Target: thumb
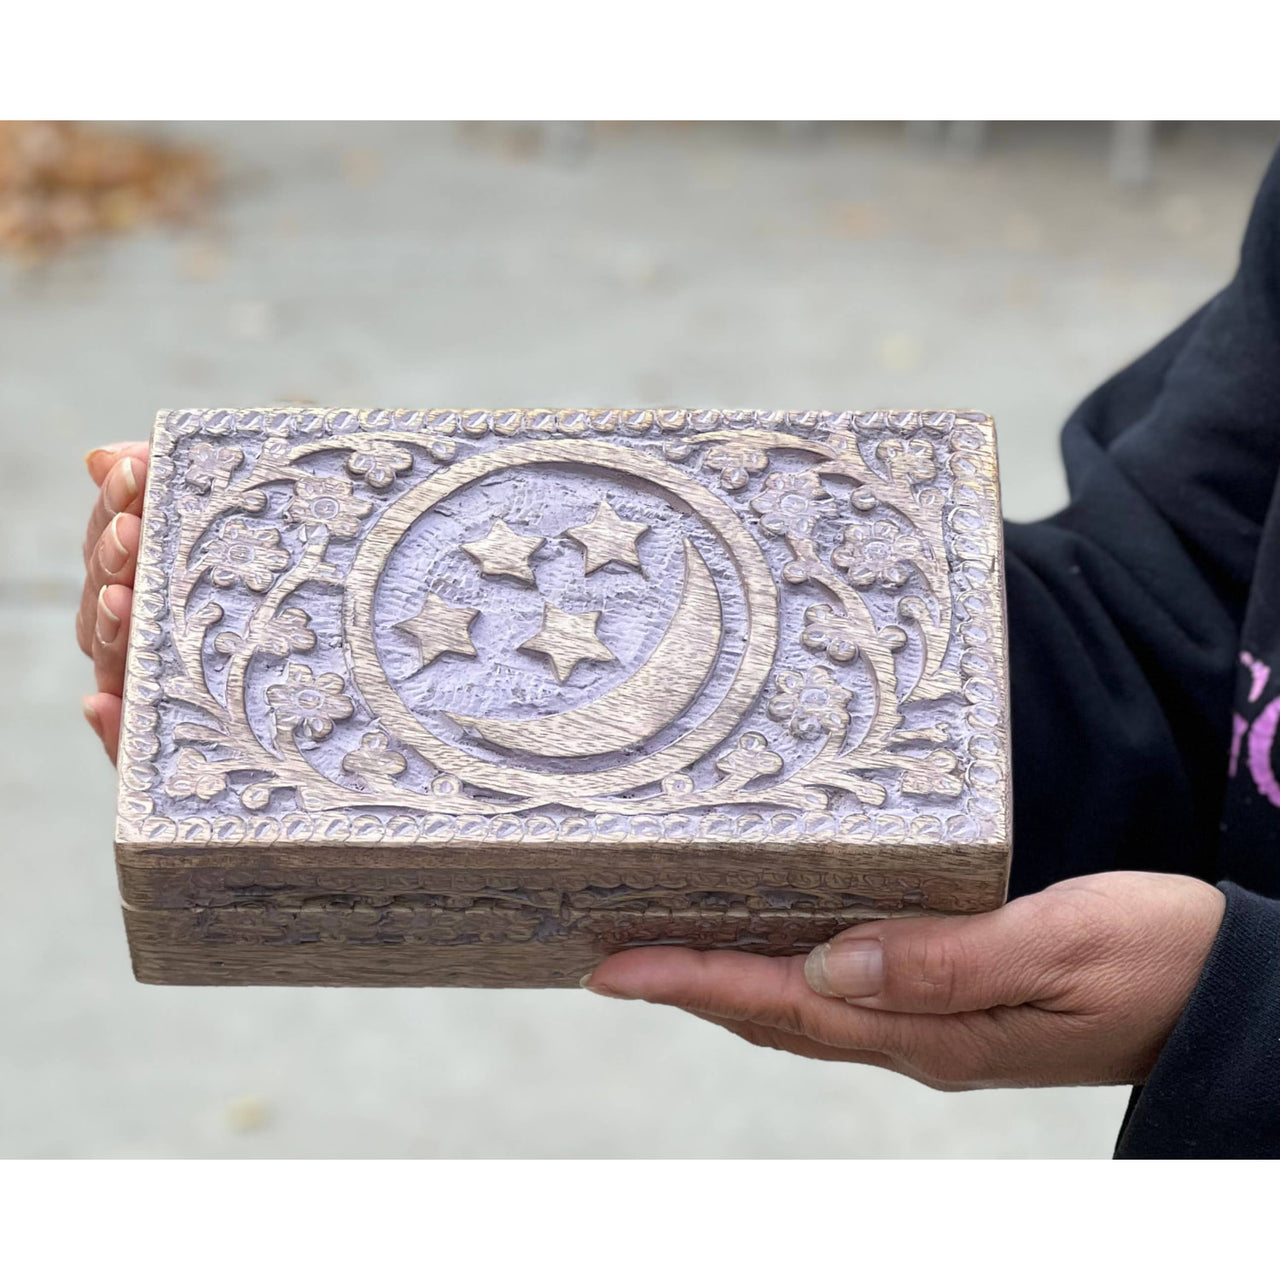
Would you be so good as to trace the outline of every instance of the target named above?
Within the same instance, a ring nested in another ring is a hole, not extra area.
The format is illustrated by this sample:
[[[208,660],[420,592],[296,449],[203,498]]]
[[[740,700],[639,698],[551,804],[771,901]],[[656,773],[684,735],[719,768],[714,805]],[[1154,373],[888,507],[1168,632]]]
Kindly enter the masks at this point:
[[[845,931],[810,953],[804,971],[809,985],[821,995],[841,998],[862,1007],[899,1012],[946,1014],[1028,1003],[1058,992],[1069,969],[1055,953],[1063,949],[1061,934],[1048,927],[1037,895],[1007,905],[991,913],[966,917],[902,918],[870,922]]]

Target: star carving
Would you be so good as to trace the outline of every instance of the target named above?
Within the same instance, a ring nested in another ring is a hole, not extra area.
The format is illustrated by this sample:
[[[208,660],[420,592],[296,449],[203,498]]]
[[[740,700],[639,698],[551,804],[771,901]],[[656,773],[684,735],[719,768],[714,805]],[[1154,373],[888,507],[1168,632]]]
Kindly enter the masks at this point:
[[[577,664],[583,661],[615,661],[615,654],[596,636],[596,626],[601,615],[599,611],[576,614],[567,612],[545,602],[542,625],[540,631],[518,646],[520,650],[541,653],[549,659],[558,681],[562,683],[569,677]]]
[[[565,534],[583,548],[585,565],[584,572],[589,574],[611,562],[640,568],[641,564],[636,544],[639,538],[651,528],[645,523],[627,521],[620,518],[606,501],[602,500],[591,522],[565,530]]]
[[[535,584],[534,574],[529,562],[530,558],[545,542],[544,538],[521,535],[512,530],[503,520],[497,519],[483,539],[461,545],[462,549],[478,563],[481,573],[487,576],[508,576],[529,584]]]
[[[449,652],[476,658],[477,652],[470,639],[469,628],[479,614],[479,610],[448,605],[438,595],[429,594],[419,614],[395,624],[396,628],[411,636],[417,644],[420,658],[419,670],[429,665],[443,653]]]

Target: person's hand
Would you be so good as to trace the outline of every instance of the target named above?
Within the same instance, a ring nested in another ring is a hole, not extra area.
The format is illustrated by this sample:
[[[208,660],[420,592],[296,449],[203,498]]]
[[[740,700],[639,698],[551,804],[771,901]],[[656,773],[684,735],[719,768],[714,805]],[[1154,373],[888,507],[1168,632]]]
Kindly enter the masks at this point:
[[[598,994],[678,1006],[753,1043],[814,1058],[879,1065],[943,1090],[1006,1086],[1140,1083],[1148,1075],[1193,990],[1221,922],[1225,899],[1215,887],[1185,876],[1115,871],[1069,880],[980,916],[896,918],[859,924],[804,957],[771,958],[742,953],[647,947],[618,953],[605,960],[582,984]]]
[[[133,442],[104,446],[86,455],[87,470],[99,491],[89,520],[84,546],[85,581],[76,623],[77,638],[82,650],[93,660],[97,692],[82,701],[85,718],[101,740],[113,764],[117,754],[126,655],[147,467],[147,443]]]

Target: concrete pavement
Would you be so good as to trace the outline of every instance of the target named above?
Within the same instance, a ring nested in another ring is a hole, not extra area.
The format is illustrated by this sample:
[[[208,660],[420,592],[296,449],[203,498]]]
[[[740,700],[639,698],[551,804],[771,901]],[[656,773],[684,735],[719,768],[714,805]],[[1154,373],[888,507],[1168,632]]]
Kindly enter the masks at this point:
[[[0,863],[0,1156],[1106,1156],[1127,1091],[1085,1089],[938,1095],[892,1075],[763,1053],[675,1012],[560,992],[156,989],[135,985],[129,972],[111,862],[112,774],[79,717],[90,674],[71,633],[90,492],[79,458],[91,444],[144,435],[157,406],[260,403],[299,398],[355,405],[645,403],[976,407],[994,414],[1000,429],[1007,513],[1023,519],[1050,511],[1063,497],[1055,430],[1075,400],[1202,302],[1229,274],[1247,206],[1277,133],[1265,127],[1180,129],[1160,146],[1153,185],[1135,193],[1107,183],[1105,133],[1095,126],[994,128],[976,160],[906,144],[901,127],[604,129],[550,134],[495,127],[230,125],[179,130],[218,151],[228,178],[222,200],[199,227],[137,234],[31,270],[0,262],[0,423],[7,465],[0,475],[0,649],[9,686],[0,706],[0,801],[7,830]]]

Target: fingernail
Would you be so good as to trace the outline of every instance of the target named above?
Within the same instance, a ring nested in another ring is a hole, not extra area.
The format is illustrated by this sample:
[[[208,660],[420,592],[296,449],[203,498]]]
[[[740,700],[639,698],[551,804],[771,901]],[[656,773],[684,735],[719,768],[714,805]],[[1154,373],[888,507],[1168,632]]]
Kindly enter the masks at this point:
[[[118,515],[112,519],[107,528],[107,532],[110,536],[102,541],[99,553],[99,560],[102,567],[108,574],[114,575],[122,569],[128,558],[128,551],[120,539],[118,532],[118,523],[122,516]]]
[[[88,698],[82,699],[82,712],[86,721],[97,735],[101,737],[102,729],[100,716]]]
[[[120,472],[123,477],[125,492],[124,500],[118,507],[113,504],[109,488],[104,491],[104,501],[109,511],[114,514],[124,509],[139,491],[133,458],[126,458],[120,466]]]
[[[594,977],[594,972],[584,975],[580,980],[579,985],[584,989],[598,995],[610,998],[626,1000],[634,999],[635,997],[624,995],[612,989],[600,984],[592,985],[592,981]]]
[[[127,446],[129,442],[116,442],[108,444],[94,447],[87,452],[84,456],[84,460],[87,466],[92,459],[101,454],[113,455],[119,452]]]
[[[99,592],[97,618],[95,631],[98,639],[103,645],[110,645],[116,638],[120,629],[121,619],[109,609],[105,602],[105,593],[107,589],[105,585]]]
[[[880,940],[860,938],[825,943],[811,951],[805,962],[805,977],[812,989],[824,996],[847,998],[859,998],[877,995],[881,991],[883,979],[883,949]]]

